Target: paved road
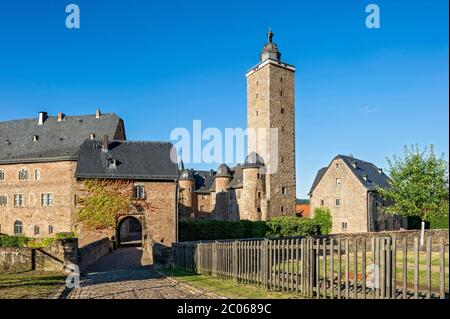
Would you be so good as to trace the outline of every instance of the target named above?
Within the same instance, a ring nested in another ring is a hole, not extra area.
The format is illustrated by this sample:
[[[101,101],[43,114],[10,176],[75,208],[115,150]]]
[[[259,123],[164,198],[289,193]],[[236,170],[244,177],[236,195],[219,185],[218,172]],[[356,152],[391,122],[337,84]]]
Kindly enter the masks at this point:
[[[166,278],[153,271],[150,266],[144,266],[141,261],[142,253],[142,249],[137,247],[128,247],[126,248],[121,248],[106,256],[89,268],[81,278],[80,288],[75,289],[70,292],[67,298],[72,299],[171,299],[184,298],[189,299],[206,298],[206,296],[187,290],[173,281]]]

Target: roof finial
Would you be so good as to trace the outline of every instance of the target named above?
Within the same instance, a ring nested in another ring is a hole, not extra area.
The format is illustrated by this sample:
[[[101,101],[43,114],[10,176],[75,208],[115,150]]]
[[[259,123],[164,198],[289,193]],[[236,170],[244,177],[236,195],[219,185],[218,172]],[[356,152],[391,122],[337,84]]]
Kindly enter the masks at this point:
[[[185,169],[183,160],[182,155],[182,148],[180,148],[180,157],[179,170],[184,171],[184,169]]]
[[[268,42],[272,43],[272,40],[274,35],[272,31],[271,27],[269,27],[269,30],[267,34],[268,38]]]

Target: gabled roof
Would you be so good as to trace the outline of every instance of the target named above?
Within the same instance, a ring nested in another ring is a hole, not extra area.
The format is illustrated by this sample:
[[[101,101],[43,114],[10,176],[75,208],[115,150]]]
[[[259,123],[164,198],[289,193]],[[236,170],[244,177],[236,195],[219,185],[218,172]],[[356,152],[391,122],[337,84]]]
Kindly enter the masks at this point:
[[[171,152],[173,152],[173,145],[168,142],[149,142],[127,141],[111,141],[107,151],[102,150],[102,142],[95,140],[87,140],[82,145],[76,171],[76,178],[128,179],[143,180],[178,180],[178,172],[177,161],[173,162],[171,158]],[[115,164],[111,165],[111,162],[115,162]]]
[[[318,184],[326,172],[328,168],[329,167],[322,167],[317,173],[313,183],[309,192],[309,196],[311,194]]]
[[[390,188],[390,178],[375,165],[372,163],[368,162],[349,156],[342,155],[338,155],[331,161],[330,165],[319,170],[316,176],[309,193],[311,195],[314,189],[315,189],[330,166],[336,159],[341,159],[358,179],[362,184],[366,188],[370,191],[374,191],[378,188]],[[367,175],[367,180],[363,177]]]
[[[97,119],[95,115],[73,116],[66,116],[59,123],[57,117],[48,116],[42,125],[38,125],[38,118],[17,120],[0,122],[0,164],[13,163],[36,162],[67,160],[77,160],[81,144],[93,134],[98,138],[108,135],[113,138],[118,128],[123,122],[115,113],[103,114]]]

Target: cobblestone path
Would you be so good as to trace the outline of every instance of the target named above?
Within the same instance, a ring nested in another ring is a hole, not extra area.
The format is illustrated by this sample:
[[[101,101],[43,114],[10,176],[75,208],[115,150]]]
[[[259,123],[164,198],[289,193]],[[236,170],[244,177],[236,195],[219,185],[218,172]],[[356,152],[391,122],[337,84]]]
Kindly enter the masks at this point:
[[[205,295],[188,290],[174,281],[160,275],[156,272],[152,270],[150,266],[144,266],[141,261],[142,253],[142,248],[138,247],[128,247],[126,248],[120,248],[109,254],[93,265],[81,276],[80,288],[73,289],[67,296],[68,299],[174,299],[183,298],[187,299],[208,298]]]

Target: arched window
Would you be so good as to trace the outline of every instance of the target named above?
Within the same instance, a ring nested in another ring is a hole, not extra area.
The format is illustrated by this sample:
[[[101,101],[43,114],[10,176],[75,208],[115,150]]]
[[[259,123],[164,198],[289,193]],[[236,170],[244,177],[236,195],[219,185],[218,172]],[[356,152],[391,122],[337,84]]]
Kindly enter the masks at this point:
[[[19,235],[23,233],[23,225],[21,221],[17,220],[16,222],[15,220],[14,227],[14,233],[15,235]]]

